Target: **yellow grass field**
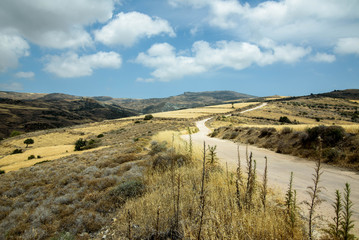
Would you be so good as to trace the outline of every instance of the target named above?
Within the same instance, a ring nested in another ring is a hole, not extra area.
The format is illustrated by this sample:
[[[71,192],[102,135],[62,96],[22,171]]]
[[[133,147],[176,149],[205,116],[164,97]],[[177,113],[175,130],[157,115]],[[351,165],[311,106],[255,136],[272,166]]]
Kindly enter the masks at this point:
[[[161,118],[186,119],[195,119],[201,117],[208,116],[216,114],[227,114],[239,108],[243,108],[249,106],[249,105],[258,104],[258,102],[252,102],[248,103],[238,103],[234,104],[234,109],[232,108],[232,104],[226,104],[203,107],[187,109],[157,113],[152,114],[154,117]],[[132,117],[127,119],[139,119],[144,117],[144,115],[142,116]]]
[[[71,128],[57,132],[49,133],[31,137],[26,136],[12,140],[12,139],[7,140],[0,143],[0,169],[4,170],[7,172],[17,170],[21,168],[28,167],[45,160],[53,160],[73,154],[81,154],[85,152],[97,150],[101,149],[101,147],[85,151],[77,152],[74,151],[74,143],[80,138],[85,139],[91,137],[96,137],[98,134],[118,129],[129,123],[129,122],[112,120],[113,121],[106,121],[99,123],[94,123],[84,126],[76,128],[76,127]],[[35,142],[27,148],[25,148],[24,140],[28,138],[32,138]],[[10,155],[10,153],[15,149],[23,149],[23,153]],[[41,156],[41,158],[36,158],[31,160],[27,160],[30,155]]]

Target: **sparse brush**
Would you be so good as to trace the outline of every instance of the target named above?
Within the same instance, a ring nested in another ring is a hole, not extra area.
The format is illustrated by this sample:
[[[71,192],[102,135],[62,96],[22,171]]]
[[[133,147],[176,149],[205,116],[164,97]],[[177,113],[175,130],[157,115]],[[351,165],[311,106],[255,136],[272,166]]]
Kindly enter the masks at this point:
[[[240,208],[241,210],[241,193],[240,184],[243,188],[243,182],[241,170],[240,156],[239,149],[239,144],[237,144],[237,163],[236,178],[237,176],[236,183],[236,202],[239,210]]]
[[[251,151],[248,162],[248,167],[247,171],[248,171],[247,185],[245,197],[245,203],[247,208],[249,209],[252,207],[253,201],[253,197],[255,193],[256,187],[256,161],[252,159],[253,157],[252,153]]]
[[[342,221],[342,202],[341,195],[339,191],[340,190],[336,190],[335,195],[335,201],[332,205],[334,209],[335,215],[332,219],[333,221],[333,223],[329,223],[328,228],[329,229],[324,229],[324,232],[327,234],[328,238],[335,239],[335,240],[340,239],[340,224]]]
[[[263,179],[262,194],[261,195],[264,212],[266,209],[266,204],[267,188],[268,179],[267,176],[268,172],[266,171],[268,170],[267,166],[267,162],[268,160],[266,156],[265,157],[265,166],[264,170]]]
[[[216,150],[217,146],[215,145],[216,146],[212,146],[208,145],[208,149],[209,153],[208,157],[209,161],[207,163],[213,166],[217,164],[217,159],[218,161]]]
[[[206,167],[205,169],[206,161],[206,146],[204,141],[203,154],[203,163],[202,178],[201,182],[200,201],[200,207],[199,205],[200,213],[200,218],[198,235],[197,239],[200,240],[201,238],[201,234],[203,221],[205,204],[205,198],[204,193],[205,183]]]
[[[344,240],[350,240],[354,239],[354,235],[349,232],[354,228],[354,221],[350,218],[352,218],[353,212],[352,208],[353,204],[351,200],[350,199],[351,190],[349,182],[345,184],[344,192],[342,213],[342,219],[340,223],[341,227],[340,232],[340,234]]]
[[[313,239],[313,230],[314,232],[313,226],[313,222],[315,219],[315,210],[317,206],[321,204],[322,200],[319,195],[321,191],[322,187],[319,186],[320,177],[323,173],[321,169],[321,156],[322,142],[320,138],[319,140],[320,144],[319,145],[319,155],[320,157],[316,163],[315,172],[313,175],[312,182],[313,180],[313,186],[307,186],[308,190],[307,191],[310,197],[310,201],[304,201],[304,202],[308,207],[309,213],[309,217],[308,226],[309,230],[308,235],[309,233],[309,239]]]
[[[192,161],[193,153],[193,147],[192,136],[192,132],[190,128],[188,127],[187,129],[189,137],[189,144],[188,142],[189,146],[188,144],[189,148],[189,152],[190,158]]]

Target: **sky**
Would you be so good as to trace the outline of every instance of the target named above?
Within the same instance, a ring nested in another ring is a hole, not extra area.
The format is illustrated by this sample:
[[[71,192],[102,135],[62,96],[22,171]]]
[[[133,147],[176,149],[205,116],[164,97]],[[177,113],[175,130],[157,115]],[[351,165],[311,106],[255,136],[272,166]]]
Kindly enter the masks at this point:
[[[32,0],[0,0],[0,91],[9,91],[43,93],[63,93],[81,96],[109,96],[119,98],[147,98],[172,96],[187,92],[230,90],[257,96],[268,96],[272,95],[297,96],[342,89],[359,88],[359,0],[290,0],[270,1],[254,0],[248,1],[228,0]]]

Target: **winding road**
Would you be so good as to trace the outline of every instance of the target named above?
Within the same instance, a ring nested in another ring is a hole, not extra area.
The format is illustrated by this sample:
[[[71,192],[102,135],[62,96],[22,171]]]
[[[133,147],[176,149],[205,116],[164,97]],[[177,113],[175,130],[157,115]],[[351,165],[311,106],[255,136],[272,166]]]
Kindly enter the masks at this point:
[[[279,190],[283,197],[287,189],[291,171],[294,175],[293,180],[293,186],[297,193],[298,204],[310,198],[307,192],[307,186],[313,186],[312,175],[314,172],[315,162],[293,156],[281,154],[265,149],[252,146],[248,146],[248,152],[253,152],[253,158],[257,163],[257,171],[260,175],[264,171],[265,155],[268,159],[268,183],[271,188]],[[323,174],[322,174],[319,185],[324,187],[320,195],[324,202],[317,208],[316,212],[327,220],[333,216],[333,208],[331,205],[334,199],[335,190],[338,189],[343,193],[343,189],[346,182],[350,183],[351,189],[351,199],[353,203],[353,219],[355,223],[354,233],[359,236],[359,174],[355,172],[333,167],[322,163]],[[203,146],[204,140],[207,145],[217,145],[217,155],[224,166],[227,162],[229,168],[235,169],[237,162],[237,144],[231,141],[208,137],[208,135],[211,131],[204,123],[210,119],[207,119],[196,122],[199,131],[191,136],[194,143]],[[243,144],[239,144],[240,156],[242,169],[246,168],[246,146]],[[304,214],[307,214],[307,207],[303,204],[299,204],[304,211]],[[265,106],[265,103],[257,107],[245,111],[252,111],[261,107]],[[184,136],[188,140],[188,135]]]

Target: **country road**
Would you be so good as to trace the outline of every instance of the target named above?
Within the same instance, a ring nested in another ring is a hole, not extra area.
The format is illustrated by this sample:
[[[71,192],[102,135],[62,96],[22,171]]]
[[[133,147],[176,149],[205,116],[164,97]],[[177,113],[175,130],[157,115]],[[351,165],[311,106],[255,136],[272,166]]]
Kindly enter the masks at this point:
[[[276,153],[272,151],[252,146],[248,146],[248,152],[253,152],[253,157],[257,162],[257,173],[262,174],[264,170],[264,157],[267,156],[268,160],[268,174],[269,178],[268,183],[271,188],[279,189],[284,199],[285,192],[287,189],[291,171],[294,175],[293,186],[297,193],[298,204],[308,198],[307,187],[313,185],[312,178],[314,171],[315,163],[302,158]],[[359,236],[359,174],[356,172],[345,170],[322,164],[323,173],[320,180],[320,186],[325,187],[320,195],[325,200],[317,209],[317,213],[323,216],[324,219],[329,219],[333,214],[333,207],[330,205],[333,203],[335,190],[338,189],[343,193],[343,189],[346,182],[350,183],[351,189],[351,199],[354,205],[352,209],[354,210],[353,219],[355,223],[354,233]],[[205,122],[210,119],[207,119],[196,122],[199,132],[192,135],[193,142],[202,146],[205,140],[206,145],[217,145],[217,154],[222,164],[228,163],[229,168],[236,169],[237,159],[237,143],[228,140],[224,140],[215,138],[211,138],[207,136],[211,131],[206,127]],[[246,168],[246,147],[243,143],[239,145],[242,169]],[[308,211],[305,204],[299,204],[306,215]],[[188,139],[188,135],[183,137]],[[258,106],[263,107],[264,105]]]

